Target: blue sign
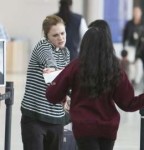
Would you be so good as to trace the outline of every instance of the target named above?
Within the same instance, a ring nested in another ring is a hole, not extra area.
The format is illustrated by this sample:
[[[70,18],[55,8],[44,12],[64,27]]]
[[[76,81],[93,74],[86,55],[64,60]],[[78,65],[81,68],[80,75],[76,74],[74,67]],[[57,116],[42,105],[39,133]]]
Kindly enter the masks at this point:
[[[127,19],[127,9],[128,11],[127,7],[128,3],[127,0],[104,0],[104,18],[108,23],[111,29],[112,37],[113,42],[122,42],[122,38],[123,30],[125,23]]]

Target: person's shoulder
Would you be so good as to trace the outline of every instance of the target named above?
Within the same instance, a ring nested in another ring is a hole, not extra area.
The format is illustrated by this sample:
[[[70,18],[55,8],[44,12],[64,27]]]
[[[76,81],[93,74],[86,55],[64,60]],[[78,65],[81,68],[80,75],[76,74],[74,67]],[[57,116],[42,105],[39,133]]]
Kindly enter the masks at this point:
[[[36,48],[47,46],[51,48],[52,48],[52,44],[45,38],[41,38],[37,43],[35,47]]]
[[[37,44],[49,44],[48,40],[45,38],[41,38],[38,42]]]
[[[72,13],[75,15],[79,17],[84,17],[82,15],[77,13]]]
[[[79,66],[79,60],[80,59],[76,58],[72,60],[67,67],[71,68],[71,70],[78,70]]]
[[[126,25],[132,25],[133,24],[133,20],[131,19],[132,20],[127,20],[126,23]]]
[[[127,20],[125,24],[124,29],[127,30],[132,27],[133,27],[134,24],[132,18],[131,20]]]
[[[41,52],[45,50],[47,50],[47,53],[48,51],[53,49],[53,46],[50,42],[49,43],[47,39],[43,38],[41,38],[36,44],[34,47],[32,52],[34,53],[38,53]]]
[[[80,19],[84,17],[80,14],[73,12],[72,11],[72,16],[78,19]]]

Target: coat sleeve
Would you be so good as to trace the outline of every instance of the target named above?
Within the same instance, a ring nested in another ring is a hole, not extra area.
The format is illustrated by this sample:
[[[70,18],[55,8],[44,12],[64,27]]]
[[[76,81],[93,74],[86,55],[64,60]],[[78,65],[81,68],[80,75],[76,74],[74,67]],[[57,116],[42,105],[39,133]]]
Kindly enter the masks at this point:
[[[125,25],[123,32],[123,46],[125,46],[125,42],[128,40],[128,36],[129,24],[129,20]]]
[[[65,98],[67,94],[70,87],[71,87],[71,83],[73,76],[72,66],[70,65],[69,65],[54,79],[50,85],[49,84],[46,90],[46,97],[49,101],[50,102],[56,104],[54,103],[59,103],[63,101]]]
[[[123,72],[122,75],[121,80],[117,87],[115,89],[113,94],[113,98],[116,103],[122,110],[127,111],[136,111],[140,109],[144,108],[144,94],[141,94],[137,96],[135,96],[134,90],[132,85],[128,79],[128,78],[125,72]]]

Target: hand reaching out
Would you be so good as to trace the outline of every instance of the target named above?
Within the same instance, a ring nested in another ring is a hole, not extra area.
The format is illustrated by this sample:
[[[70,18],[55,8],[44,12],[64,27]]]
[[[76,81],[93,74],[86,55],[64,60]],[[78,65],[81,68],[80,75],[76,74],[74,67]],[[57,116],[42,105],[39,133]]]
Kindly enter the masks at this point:
[[[45,68],[44,70],[43,68],[43,73],[50,73],[58,70],[63,70],[63,67],[62,69],[58,69],[56,70],[56,68]]]
[[[71,100],[69,96],[66,96],[66,100],[64,104],[63,103],[63,108],[64,106],[65,111],[69,112],[70,108],[70,100]]]
[[[43,68],[43,73],[50,73],[56,71],[56,69],[54,68],[45,68],[44,70]]]

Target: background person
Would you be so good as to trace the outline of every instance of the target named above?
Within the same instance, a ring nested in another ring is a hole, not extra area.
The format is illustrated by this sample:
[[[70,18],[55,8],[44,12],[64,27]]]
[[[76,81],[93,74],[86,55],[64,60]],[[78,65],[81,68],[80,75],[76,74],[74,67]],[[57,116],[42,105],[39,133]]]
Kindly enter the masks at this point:
[[[133,18],[127,22],[124,28],[123,35],[123,46],[125,47],[127,45],[136,47],[138,42],[139,37],[142,31],[144,31],[144,23],[142,19],[142,11],[140,7],[139,6],[135,6],[133,9]]]
[[[123,33],[123,49],[126,49],[128,52],[128,58],[131,63],[134,63],[135,61],[136,53],[136,49],[139,39],[140,35],[144,30],[144,23],[142,19],[142,11],[140,7],[139,6],[135,6],[133,9],[133,18],[127,22],[124,28]]]
[[[79,48],[80,42],[83,36],[87,29],[87,24],[83,16],[79,14],[72,12],[71,8],[72,6],[72,0],[60,0],[59,3],[60,5],[58,13],[55,14],[59,16],[64,20],[66,27],[67,38],[66,43],[66,48],[67,46],[70,52],[70,60],[71,60],[77,57],[79,52]]]
[[[140,85],[143,75],[143,65],[141,59],[138,57],[136,57],[134,62],[132,63],[129,61],[128,56],[128,52],[126,50],[122,50],[121,52],[121,56],[120,63],[125,72],[126,72],[129,79],[135,88],[138,88],[139,84]]]
[[[51,16],[47,16],[44,20],[42,26],[44,34],[44,38],[39,41],[32,52],[28,67],[27,73],[27,77],[25,91],[21,106],[22,118],[21,120],[22,138],[24,150],[60,150],[63,138],[63,126],[69,122],[69,118],[63,108],[62,104],[53,104],[48,101],[45,96],[45,92],[47,87],[43,76],[43,72],[47,72],[51,68],[54,72],[55,68],[57,69],[62,69],[69,63],[70,59],[69,50],[65,47],[66,37],[65,26],[63,20],[57,16],[53,15]]]
[[[141,8],[139,7],[141,6],[135,6],[133,9],[133,18],[127,22],[124,28],[123,35],[123,42],[124,50],[125,48],[128,52],[128,59],[131,63],[130,68],[130,78],[132,81],[134,85],[139,85],[141,81],[143,74],[143,63],[141,58],[139,57],[138,56],[138,46],[140,37],[142,32],[144,32],[144,22],[142,18],[142,13],[143,13]]]
[[[71,99],[70,112],[73,128],[74,135],[76,139],[78,146],[79,150],[112,150],[116,139],[120,121],[120,115],[115,104],[125,111],[135,111],[139,109],[144,107],[144,94],[137,96],[134,95],[134,90],[132,84],[130,83],[126,74],[122,69],[120,65],[119,61],[115,54],[110,31],[109,25],[103,20],[97,20],[95,26],[90,28],[85,34],[82,40],[79,57],[68,65],[53,81],[50,86],[47,87],[46,94],[47,99],[51,99],[50,100],[53,104],[60,103],[66,95],[69,88],[73,89],[72,90]]]

